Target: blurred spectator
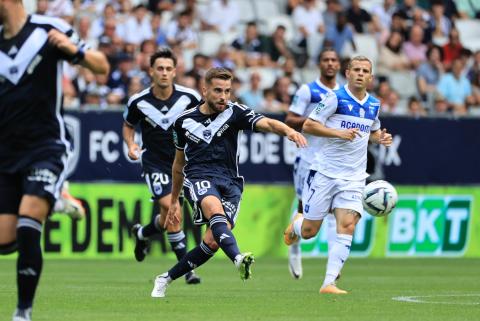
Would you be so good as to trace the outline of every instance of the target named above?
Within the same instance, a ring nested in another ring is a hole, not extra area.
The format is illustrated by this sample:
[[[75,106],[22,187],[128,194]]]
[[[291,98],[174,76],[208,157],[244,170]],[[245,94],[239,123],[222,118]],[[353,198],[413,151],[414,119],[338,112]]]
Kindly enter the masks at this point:
[[[231,57],[231,49],[228,45],[224,44],[222,44],[219,48],[216,55],[213,59],[212,63],[212,67],[216,68],[219,67],[225,68],[229,69],[233,71],[236,67],[234,62]]]
[[[233,41],[232,46],[234,48],[234,52],[232,53],[232,57],[237,67],[242,67],[246,66],[250,67],[255,66],[260,66],[264,65],[265,61],[265,54],[263,53],[264,47],[264,42],[263,38],[259,35],[256,23],[254,22],[249,22],[245,30],[245,35],[238,38]]]
[[[151,22],[152,33],[157,46],[166,46],[167,44],[167,37],[165,31],[162,26],[162,18],[161,14],[156,13],[152,15]]]
[[[390,35],[385,45],[380,48],[380,51],[377,64],[377,74],[382,75],[388,76],[391,71],[404,71],[410,69],[410,62],[407,56],[403,51],[403,38],[401,34],[397,31],[393,31]]]
[[[472,88],[470,83],[464,73],[464,67],[462,61],[457,59],[452,62],[452,71],[443,75],[441,78],[437,87],[438,91],[447,101],[452,108],[454,113],[458,115],[462,115],[466,113],[467,109],[467,106],[475,103],[472,93]]]
[[[230,100],[235,102],[243,103],[243,102],[239,97],[239,93],[241,89],[242,85],[242,84],[241,80],[237,77],[234,77],[232,81],[232,85],[231,89]]]
[[[344,57],[340,59],[340,70],[337,75],[337,83],[340,85],[338,86],[343,86],[347,83],[346,76],[346,71],[350,62],[350,58],[348,57]]]
[[[351,4],[346,13],[347,19],[352,25],[355,32],[358,33],[376,32],[379,31],[379,26],[372,25],[372,18],[370,14],[364,9],[360,7],[360,0],[351,0]]]
[[[198,44],[198,37],[196,31],[192,28],[191,23],[191,13],[188,11],[181,12],[176,20],[172,20],[167,26],[166,31],[167,42],[171,47],[175,46],[179,46],[183,49],[195,49]]]
[[[432,15],[430,22],[430,27],[432,30],[432,40],[434,44],[442,45],[447,41],[450,31],[452,27],[452,23],[449,18],[445,14],[445,6],[442,0],[434,0],[431,7]]]
[[[404,43],[404,51],[409,60],[411,65],[415,68],[419,66],[423,62],[426,60],[426,56],[427,46],[422,43],[424,32],[422,28],[418,25],[414,25],[410,31],[409,41]]]
[[[405,13],[404,13],[400,11],[396,11],[392,16],[391,28],[391,32],[395,31],[400,32],[405,40],[409,38],[409,30],[407,24],[406,17]]]
[[[206,8],[205,12],[202,12],[202,20],[201,22],[202,26],[202,30],[211,30],[216,31],[222,34],[226,33],[235,29],[239,22],[240,18],[240,11],[238,6],[235,1],[229,0],[212,0]]]
[[[112,71],[108,80],[108,87],[113,91],[119,96],[122,103],[126,103],[129,84],[131,79],[135,73],[133,62],[133,57],[124,53],[120,53],[117,58],[117,68]]]
[[[395,12],[397,9],[397,7],[395,3],[395,0],[384,0],[382,5],[377,5],[372,8],[371,12],[374,19],[377,19],[379,24],[382,29],[387,31],[391,29],[392,16]]]
[[[432,39],[433,30],[431,24],[430,25],[431,17],[429,13],[430,12],[425,11],[420,8],[415,8],[414,13],[412,21],[412,27],[414,26],[418,26],[424,31],[423,34],[422,43],[427,44],[431,43]]]
[[[61,18],[68,22],[69,24],[73,24],[75,12],[74,9],[73,4],[71,0],[49,0],[48,10],[47,11],[47,15]]]
[[[245,105],[254,110],[258,111],[260,110],[263,98],[263,93],[261,89],[260,90],[261,77],[258,72],[255,71],[251,73],[249,81],[249,87],[241,93],[239,97]]]
[[[113,21],[113,26],[116,36],[123,36],[123,30],[120,24],[117,29],[116,16],[116,12],[114,8],[111,4],[106,4],[103,10],[103,14],[99,17],[94,20],[91,26],[91,33],[92,37],[97,38],[101,36],[101,35],[105,33],[106,25],[107,21]]]
[[[468,77],[472,84],[472,88],[473,94],[475,100],[474,104],[477,106],[480,106],[480,50],[475,53],[474,57],[474,61],[468,73]]]
[[[400,12],[403,16],[404,15],[407,21],[407,24],[410,28],[413,24],[414,16],[416,11],[420,10],[420,12],[423,12],[422,8],[417,5],[416,0],[402,0],[404,1],[400,1],[396,12]]]
[[[203,77],[206,72],[208,68],[209,62],[208,63],[209,57],[208,57],[202,54],[198,53],[194,55],[193,60],[193,68],[184,75],[194,77],[198,83],[202,77]]]
[[[342,6],[338,0],[327,0],[326,3],[326,8],[324,12],[323,13],[323,19],[325,27],[325,31],[328,27],[337,25],[336,24],[337,14],[343,11],[343,7]]]
[[[63,92],[63,103],[65,108],[79,108],[80,106],[80,101],[78,97],[78,95],[74,86],[72,82],[68,77],[64,76],[63,76],[62,80]]]
[[[427,61],[421,64],[418,68],[416,74],[417,88],[420,96],[423,102],[429,106],[433,103],[433,99],[439,81],[444,72],[444,67],[442,63],[443,58],[441,48],[437,46],[433,46],[428,49],[427,54]]]
[[[417,118],[426,116],[427,114],[420,100],[418,100],[415,96],[411,96],[408,101],[407,108],[408,115]]]
[[[388,113],[393,115],[397,115],[402,114],[402,112],[399,108],[399,95],[395,90],[391,89],[388,93],[386,98],[381,106],[384,113]]]
[[[42,15],[46,15],[48,10],[49,2],[48,0],[37,0],[36,11],[35,9],[35,14]]]
[[[471,19],[475,18],[479,19],[480,17],[480,2],[477,0],[457,0],[455,1],[459,16],[463,19]]]
[[[160,13],[164,11],[169,11],[173,10],[176,0],[148,0],[147,3],[147,9],[154,13]]]
[[[138,46],[143,41],[149,39],[153,39],[154,37],[151,26],[149,17],[147,14],[147,9],[144,5],[140,4],[134,7],[131,14],[126,21],[124,27],[125,32],[123,38],[126,43],[132,44]]]
[[[295,72],[295,62],[293,58],[287,58],[283,64],[281,68],[282,68],[282,75],[289,78],[291,83],[291,87],[293,88],[293,92],[296,92],[299,87],[302,80],[299,76],[299,73]]]
[[[358,50],[357,49],[354,41],[353,34],[351,27],[347,23],[347,19],[346,15],[341,11],[337,16],[337,24],[327,29],[324,42],[323,47],[333,47],[338,54],[342,57],[343,50],[346,42],[350,41],[351,44],[354,51]]]
[[[86,15],[83,15],[77,18],[76,29],[80,38],[88,45],[92,48],[97,48],[98,46],[98,38],[93,37],[91,31],[91,24],[90,17]]]
[[[119,90],[110,88],[107,84],[108,79],[106,75],[99,74],[94,76],[95,80],[89,83],[86,89],[85,96],[85,104],[90,105],[97,105],[101,108],[104,109],[112,105],[117,105],[121,103],[122,98],[124,94]]]
[[[271,88],[267,88],[263,90],[263,99],[260,106],[260,110],[263,112],[274,113],[287,113],[285,112],[289,109],[285,109],[286,104],[281,104],[277,99],[276,101],[275,91]]]
[[[300,5],[299,4],[304,0],[287,0],[286,7],[286,13],[289,15],[291,15],[296,7]]]
[[[281,109],[283,110],[287,110],[291,103],[293,96],[295,92],[295,87],[292,83],[290,78],[285,76],[280,77],[275,80],[273,87],[275,93],[275,97],[282,105]]]
[[[296,51],[297,57],[297,65],[302,68],[308,60],[307,47],[308,36],[317,33],[323,33],[325,29],[322,14],[319,8],[316,7],[315,0],[305,0],[299,4],[301,5],[296,6],[292,13],[292,19],[296,29],[296,37],[295,41],[297,47]]]
[[[292,54],[287,44],[285,37],[286,28],[282,25],[279,25],[271,36],[266,39],[264,46],[264,50],[267,55],[268,60],[268,64],[274,66],[278,66],[279,61],[292,57]]]
[[[447,113],[451,111],[451,110],[447,101],[441,94],[437,93],[436,92],[434,99],[434,107],[433,105],[434,113],[437,115],[442,115]]]
[[[454,60],[460,58],[461,52],[463,48],[463,47],[460,41],[459,33],[457,29],[453,28],[450,32],[449,37],[449,41],[443,47],[443,62],[445,66],[445,69],[449,70]]]

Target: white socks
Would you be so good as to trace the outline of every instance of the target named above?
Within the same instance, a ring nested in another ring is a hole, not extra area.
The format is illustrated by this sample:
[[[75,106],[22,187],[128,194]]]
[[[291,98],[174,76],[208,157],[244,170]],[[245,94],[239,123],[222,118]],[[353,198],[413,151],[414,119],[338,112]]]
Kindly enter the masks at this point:
[[[328,250],[328,254],[330,254],[331,250],[333,247],[337,238],[337,235],[336,220],[335,216],[331,214],[328,214],[324,221],[324,225],[325,223],[327,224],[326,229],[327,227],[327,236]]]
[[[349,255],[350,250],[353,238],[353,235],[343,234],[338,234],[336,240],[330,250],[329,247],[329,252],[327,264],[326,276],[322,287],[325,287],[326,285],[333,284],[335,280],[342,268]]]
[[[141,240],[146,240],[145,236],[144,238],[142,231],[143,233],[143,225],[137,232],[137,237]]]
[[[293,226],[293,227],[295,234],[301,238],[302,236],[301,229],[302,231],[302,225],[304,218],[302,215],[300,218],[294,221]]]

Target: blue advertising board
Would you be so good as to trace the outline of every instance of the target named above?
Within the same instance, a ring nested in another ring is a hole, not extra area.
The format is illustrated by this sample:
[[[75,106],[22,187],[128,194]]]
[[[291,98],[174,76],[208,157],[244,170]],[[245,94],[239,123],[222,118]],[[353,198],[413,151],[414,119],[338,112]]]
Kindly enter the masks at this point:
[[[480,119],[462,119],[424,118],[418,119],[398,117],[382,117],[382,126],[388,129],[393,135],[393,143],[390,148],[374,145],[370,146],[369,151],[373,156],[372,171],[372,179],[385,179],[396,184],[471,184],[480,183],[480,136],[478,132],[480,125]],[[75,150],[70,163],[70,180],[79,182],[102,181],[139,182],[141,169],[139,163],[130,161],[127,156],[127,149],[122,139],[121,131],[123,120],[121,111],[73,111],[66,114],[67,126],[74,142]],[[239,147],[239,172],[244,176],[247,183],[277,183],[290,184],[292,180],[292,167],[296,154],[296,146],[285,138],[269,133],[258,133],[244,132]],[[280,116],[272,116],[280,120]]]

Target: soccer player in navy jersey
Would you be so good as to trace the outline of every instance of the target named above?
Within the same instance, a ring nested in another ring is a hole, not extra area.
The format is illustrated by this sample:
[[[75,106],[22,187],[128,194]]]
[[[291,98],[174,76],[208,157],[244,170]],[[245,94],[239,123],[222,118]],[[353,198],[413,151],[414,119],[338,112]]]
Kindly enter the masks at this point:
[[[0,254],[7,254],[18,250],[17,272],[18,304],[13,316],[14,321],[31,320],[32,306],[42,268],[41,235],[42,227],[60,193],[66,172],[67,158],[70,151],[70,144],[67,139],[62,107],[62,65],[64,60],[82,65],[96,73],[108,73],[109,66],[104,54],[94,50],[89,50],[67,23],[59,19],[27,14],[21,0],[0,0],[0,79]],[[6,316],[0,316],[3,321]]]
[[[201,96],[194,90],[174,83],[176,72],[177,58],[170,49],[163,48],[152,55],[150,59],[150,75],[152,79],[152,86],[134,95],[129,99],[124,115],[123,136],[128,148],[128,155],[131,160],[141,160],[144,177],[152,195],[152,200],[159,203],[160,212],[146,227],[136,223],[131,230],[136,242],[134,254],[137,261],[143,261],[149,248],[149,237],[163,232],[165,220],[171,201],[172,177],[172,166],[175,154],[175,147],[173,142],[172,125],[176,118],[187,109],[197,106],[201,100]],[[167,226],[167,237],[174,252],[179,260],[187,253],[186,238],[181,226],[181,221]],[[200,278],[192,271],[185,275],[188,284],[195,284],[200,283]],[[142,148],[137,144],[134,139],[136,125],[140,126],[142,137]],[[181,217],[180,205],[176,216]]]
[[[212,68],[206,73],[203,91],[204,102],[180,115],[174,124],[174,137],[177,150],[172,170],[173,180],[171,203],[167,216],[166,225],[178,223],[178,199],[183,185],[187,189],[186,196],[194,208],[194,224],[208,224],[201,244],[192,250],[167,272],[156,277],[151,297],[164,297],[167,286],[174,280],[209,260],[220,247],[239,270],[241,279],[245,280],[251,278],[251,266],[255,260],[251,253],[241,253],[232,232],[238,213],[243,186],[243,179],[238,172],[238,142],[242,130],[270,132],[287,137],[301,147],[306,147],[306,140],[301,134],[281,122],[262,116],[245,106],[230,101],[232,74],[225,68]]]

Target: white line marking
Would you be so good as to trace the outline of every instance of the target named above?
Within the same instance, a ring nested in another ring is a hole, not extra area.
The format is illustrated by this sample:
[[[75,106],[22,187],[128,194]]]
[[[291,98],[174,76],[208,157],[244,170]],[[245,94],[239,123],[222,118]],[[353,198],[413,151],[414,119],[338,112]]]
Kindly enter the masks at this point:
[[[476,297],[480,298],[480,294],[445,294],[443,295],[432,295],[410,296],[404,296],[392,297],[392,300],[396,301],[414,303],[438,304],[461,305],[480,305],[480,302],[459,302],[437,301],[427,301],[422,298],[428,298],[451,297]]]

